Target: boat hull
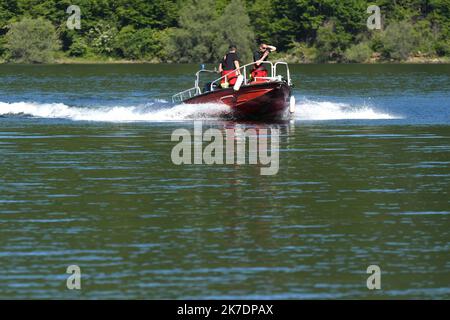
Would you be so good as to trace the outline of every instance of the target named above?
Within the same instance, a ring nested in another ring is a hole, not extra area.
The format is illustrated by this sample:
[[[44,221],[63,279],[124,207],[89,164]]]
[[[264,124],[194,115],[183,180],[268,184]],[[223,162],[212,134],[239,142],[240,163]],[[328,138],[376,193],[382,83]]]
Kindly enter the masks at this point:
[[[214,103],[222,103],[228,105],[230,108],[229,116],[235,119],[256,120],[276,120],[283,119],[288,112],[291,93],[291,88],[286,82],[279,81],[275,82],[260,83],[243,86],[237,92],[232,88],[216,90],[211,92],[204,93],[184,101],[184,103],[191,104]]]

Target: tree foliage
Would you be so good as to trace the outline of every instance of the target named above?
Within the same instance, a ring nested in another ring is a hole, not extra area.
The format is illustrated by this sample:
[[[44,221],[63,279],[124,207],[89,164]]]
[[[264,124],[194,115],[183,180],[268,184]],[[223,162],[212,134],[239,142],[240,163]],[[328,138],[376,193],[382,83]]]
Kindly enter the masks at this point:
[[[180,11],[180,16],[179,21],[180,27],[175,30],[169,45],[171,54],[175,61],[186,62],[216,62],[226,53],[230,44],[234,44],[238,46],[239,53],[243,61],[250,59],[252,50],[255,45],[254,33],[250,24],[250,19],[241,0],[232,0],[219,15],[215,0],[191,0],[186,2]]]
[[[14,61],[21,63],[49,63],[53,62],[55,53],[59,48],[58,38],[54,27],[50,22],[41,18],[37,19],[24,18],[20,21],[12,24],[6,36],[6,47],[9,51],[9,58]]]
[[[169,50],[172,60],[182,62],[212,62],[216,57],[216,52],[214,44],[218,30],[216,22],[218,18],[218,14],[215,8],[215,4],[214,0],[187,0],[180,10],[179,23],[180,28],[178,28],[174,31],[169,43]]]
[[[242,61],[247,62],[252,58],[252,53],[255,47],[255,37],[253,29],[250,22],[250,19],[243,3],[241,0],[232,0],[228,6],[224,10],[217,22],[218,32],[215,37],[214,46],[216,50],[216,57],[218,58],[224,55],[228,50],[229,45],[233,44],[238,46],[239,56]]]
[[[373,53],[369,43],[367,42],[361,42],[348,48],[344,53],[344,58],[346,62],[364,63],[368,61],[371,57]]]
[[[318,58],[321,62],[325,62],[331,60],[340,60],[342,57],[344,51],[348,46],[351,40],[351,35],[343,31],[343,26],[339,24],[333,20],[327,22],[317,30],[317,47],[320,53]]]
[[[368,54],[367,46],[385,59],[406,60],[412,55],[435,56],[450,55],[450,0],[352,0],[346,1],[336,0],[175,0],[66,0],[0,0],[0,54],[14,56],[6,46],[6,34],[12,24],[26,18],[49,20],[56,30],[64,54],[81,57],[91,56],[183,62],[195,61],[212,62],[222,55],[231,41],[237,44],[243,60],[249,60],[255,42],[267,42],[278,47],[281,52],[291,56],[293,60],[309,61],[313,56],[316,61],[348,61],[348,57],[355,53]],[[369,31],[366,26],[368,6],[374,4],[380,6],[383,18],[383,30]],[[68,30],[66,24],[68,16],[65,9],[73,4],[80,6],[82,15],[82,30]],[[303,60],[294,56],[297,51],[304,56]],[[412,37],[411,45],[405,41],[406,37]]]
[[[394,22],[389,25],[385,31],[383,35],[383,52],[386,56],[395,60],[404,60],[408,58],[416,46],[418,40],[414,32],[413,26],[409,22],[405,21],[399,22]]]
[[[117,56],[132,60],[143,58],[150,60],[157,56],[162,52],[161,42],[162,32],[151,28],[141,29],[136,30],[133,26],[130,25],[123,28],[117,36],[115,40],[114,48]]]

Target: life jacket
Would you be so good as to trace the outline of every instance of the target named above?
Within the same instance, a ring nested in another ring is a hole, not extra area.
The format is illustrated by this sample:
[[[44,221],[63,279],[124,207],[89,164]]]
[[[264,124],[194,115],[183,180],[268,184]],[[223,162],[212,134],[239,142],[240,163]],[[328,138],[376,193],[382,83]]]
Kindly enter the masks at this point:
[[[227,82],[228,82],[230,86],[234,86],[235,82],[236,83],[238,75],[237,74],[234,70],[224,70],[221,75],[224,77],[226,77],[221,80],[222,85],[223,84]]]
[[[251,75],[252,83],[267,82],[267,80],[263,79],[256,79],[259,78],[263,78],[268,76],[268,72],[264,64],[262,64],[258,66],[256,64],[257,61],[261,59],[264,53],[257,51],[254,54],[254,61],[255,63],[251,72]],[[263,60],[267,62],[267,57]]]
[[[263,78],[264,78],[268,76],[268,71],[264,68],[260,66],[261,67],[256,67],[255,65],[255,70],[254,68],[251,72],[252,83],[258,83],[265,82],[269,81],[265,79],[260,79]]]
[[[229,70],[223,70],[222,73],[222,77],[223,77],[227,76],[221,80],[221,84],[228,83],[230,87],[231,86],[234,86],[237,80],[238,74],[233,70],[235,70],[234,61],[236,60],[228,59],[230,54],[235,54],[237,59],[237,57],[236,53],[227,53],[224,58],[222,64],[223,68]]]

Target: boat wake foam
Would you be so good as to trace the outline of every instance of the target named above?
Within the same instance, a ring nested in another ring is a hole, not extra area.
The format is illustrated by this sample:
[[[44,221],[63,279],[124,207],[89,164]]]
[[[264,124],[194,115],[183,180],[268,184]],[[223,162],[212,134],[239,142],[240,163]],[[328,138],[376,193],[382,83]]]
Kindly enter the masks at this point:
[[[134,106],[125,106],[75,107],[60,103],[31,103],[27,102],[7,103],[0,102],[0,116],[5,117],[24,116],[55,119],[65,119],[77,121],[122,122],[136,122],[143,121],[148,122],[198,120],[220,120],[230,111],[227,106],[219,104],[188,104],[174,105],[162,100],[156,100],[150,103]],[[301,99],[297,102],[295,120],[320,120],[395,119],[399,119],[399,117],[383,112],[379,112],[374,108],[367,106],[354,106],[349,104],[323,101],[324,102]]]
[[[111,122],[166,121],[178,121],[195,119],[204,120],[212,120],[217,119],[228,110],[228,106],[216,104],[187,105],[179,105],[173,106],[164,101],[159,101],[143,105],[135,106],[95,107],[73,107],[60,103],[54,103],[46,104],[19,102],[20,103],[4,103],[0,102],[0,116],[28,116],[41,118],[62,119],[67,119],[77,121],[100,121]]]
[[[349,104],[323,101],[323,102],[307,100],[300,100],[296,105],[295,119],[298,120],[364,120],[393,119],[401,119],[401,117],[378,111],[374,108],[369,106],[356,106]]]

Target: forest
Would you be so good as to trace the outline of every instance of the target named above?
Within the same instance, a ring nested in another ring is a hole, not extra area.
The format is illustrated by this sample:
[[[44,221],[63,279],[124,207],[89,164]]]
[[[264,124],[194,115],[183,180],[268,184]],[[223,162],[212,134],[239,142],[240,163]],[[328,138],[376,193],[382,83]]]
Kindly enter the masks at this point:
[[[0,0],[0,61],[15,63],[46,63],[74,61],[142,61],[154,63],[216,63],[226,52],[229,44],[236,44],[242,61],[249,61],[258,43],[265,42],[278,47],[277,58],[297,63],[348,63],[436,61],[450,61],[450,0],[380,0],[376,1],[354,0],[122,0]],[[370,15],[367,10],[373,4],[381,9],[381,29],[368,29],[367,22]],[[80,28],[69,28],[67,22],[72,13],[66,11],[71,5],[79,6],[80,10]]]

